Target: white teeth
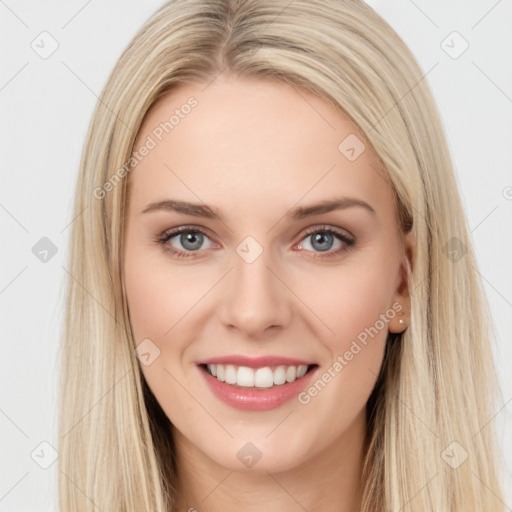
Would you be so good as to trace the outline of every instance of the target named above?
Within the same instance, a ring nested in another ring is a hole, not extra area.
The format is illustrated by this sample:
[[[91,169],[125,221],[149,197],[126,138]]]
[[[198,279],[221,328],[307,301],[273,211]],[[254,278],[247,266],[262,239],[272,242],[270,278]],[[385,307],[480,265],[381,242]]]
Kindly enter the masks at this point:
[[[237,380],[237,371],[233,365],[227,365],[225,368],[225,372],[224,376],[225,378],[225,382],[229,384],[236,384]]]
[[[296,367],[292,366],[291,366],[287,368],[286,374],[286,378],[287,382],[291,382],[295,380],[297,371]]]
[[[274,372],[273,378],[274,384],[279,385],[284,384],[286,381],[286,367],[282,365],[276,368]]]
[[[261,387],[266,388],[270,387],[274,384],[273,381],[273,373],[270,367],[263,367],[265,368],[260,368],[256,370],[255,375],[255,387]]]
[[[296,377],[299,378],[300,378],[305,375],[305,374],[307,371],[307,365],[300,365],[298,368]]]
[[[237,374],[237,383],[242,386],[253,387],[255,380],[255,372],[251,369],[247,367],[239,367]]]
[[[274,368],[266,367],[255,369],[243,366],[238,367],[233,365],[212,364],[208,364],[207,367],[210,374],[219,380],[227,383],[244,387],[248,387],[269,388],[275,385],[281,385],[287,382],[292,382],[302,377],[306,374],[308,365],[289,366],[281,365]]]

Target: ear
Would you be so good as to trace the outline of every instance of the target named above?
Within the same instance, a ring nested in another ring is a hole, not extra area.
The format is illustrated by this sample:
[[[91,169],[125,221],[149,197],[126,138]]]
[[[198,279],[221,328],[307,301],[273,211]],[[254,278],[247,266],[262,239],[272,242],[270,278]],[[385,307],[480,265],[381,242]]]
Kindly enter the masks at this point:
[[[402,307],[397,314],[389,323],[388,328],[391,333],[401,333],[407,328],[410,317],[410,309],[409,280],[414,264],[414,259],[415,237],[411,231],[404,236],[404,244],[397,288],[394,294],[392,304],[399,303]]]

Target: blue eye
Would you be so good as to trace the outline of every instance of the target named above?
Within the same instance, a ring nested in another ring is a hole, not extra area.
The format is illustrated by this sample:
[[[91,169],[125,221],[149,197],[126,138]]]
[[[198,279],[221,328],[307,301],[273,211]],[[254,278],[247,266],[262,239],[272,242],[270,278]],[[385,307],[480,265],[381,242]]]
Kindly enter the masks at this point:
[[[196,253],[203,249],[211,248],[219,245],[209,239],[206,233],[201,229],[189,226],[183,226],[163,233],[158,237],[156,241],[165,247],[173,256],[180,257],[194,257]],[[305,245],[310,247],[306,251],[316,253],[313,257],[330,257],[335,256],[351,248],[355,243],[355,239],[347,235],[340,230],[326,226],[318,226],[309,230],[303,237],[299,246],[301,249]],[[211,244],[209,247],[203,247],[204,241],[210,240]],[[339,246],[334,250],[331,249],[337,240]],[[304,244],[303,240],[311,239],[308,243]],[[178,242],[182,248],[174,247]],[[176,241],[172,242],[174,238]]]
[[[331,249],[335,241],[335,238],[333,234],[325,232],[317,232],[311,235],[308,235],[305,240],[310,240],[310,246],[317,250],[321,252],[327,251]]]
[[[346,251],[355,244],[355,240],[342,232],[336,229],[325,226],[315,227],[307,232],[303,240],[310,240],[308,244],[315,253],[326,253],[324,254],[315,254],[314,257],[328,257],[335,256],[344,251]],[[337,239],[339,244],[337,249],[331,251],[332,248]],[[302,242],[300,246],[304,245]]]
[[[197,252],[202,246],[205,239],[208,239],[206,233],[196,228],[193,229],[185,226],[162,234],[157,241],[163,245],[166,245],[172,254],[179,257],[191,257],[193,252]],[[175,237],[185,250],[175,249],[171,243],[170,243]]]
[[[182,246],[187,250],[194,251],[200,249],[204,241],[204,234],[197,232],[186,232],[180,234],[172,238],[178,238],[179,236],[179,241]],[[173,239],[171,238],[169,241]]]

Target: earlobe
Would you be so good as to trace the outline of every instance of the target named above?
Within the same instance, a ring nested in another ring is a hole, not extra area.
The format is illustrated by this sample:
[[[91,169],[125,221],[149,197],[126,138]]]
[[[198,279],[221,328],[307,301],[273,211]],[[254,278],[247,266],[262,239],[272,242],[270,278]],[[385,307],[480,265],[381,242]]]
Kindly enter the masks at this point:
[[[388,331],[392,333],[401,333],[407,329],[409,321],[408,322],[409,314],[409,309],[400,302],[402,308],[390,322],[389,321]]]

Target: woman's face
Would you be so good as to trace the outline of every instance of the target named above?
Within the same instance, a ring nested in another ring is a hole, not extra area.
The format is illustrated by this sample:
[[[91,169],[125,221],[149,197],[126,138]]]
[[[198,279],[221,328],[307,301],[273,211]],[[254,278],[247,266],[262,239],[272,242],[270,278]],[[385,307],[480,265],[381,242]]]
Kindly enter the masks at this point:
[[[321,455],[360,448],[366,425],[365,407],[381,367],[388,331],[401,332],[397,311],[408,312],[404,267],[392,191],[377,169],[377,163],[356,127],[320,98],[282,83],[220,76],[209,85],[182,85],[159,100],[147,114],[134,147],[142,158],[131,174],[123,273],[135,343],[145,379],[172,424],[177,443],[199,459],[231,469],[284,470],[300,466]]]

